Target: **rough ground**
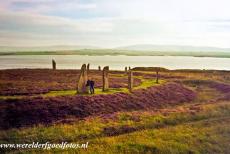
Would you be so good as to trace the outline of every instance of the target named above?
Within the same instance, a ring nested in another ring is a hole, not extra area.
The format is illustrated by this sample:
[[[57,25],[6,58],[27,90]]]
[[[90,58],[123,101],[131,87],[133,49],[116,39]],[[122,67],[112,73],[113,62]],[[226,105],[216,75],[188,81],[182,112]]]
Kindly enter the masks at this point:
[[[79,70],[55,70],[55,71],[47,69],[15,69],[13,70],[0,70],[0,95],[27,95],[45,93],[56,90],[63,90],[76,89],[79,74]],[[123,77],[124,72],[114,71],[110,71],[110,88],[116,88],[127,87],[127,78]],[[95,82],[95,87],[102,87],[102,80],[101,71],[89,71],[89,75]],[[134,79],[134,85],[136,86],[140,84],[140,79]]]
[[[75,116],[77,118],[83,118],[88,116],[104,114],[113,113],[119,111],[145,110],[153,108],[157,108],[162,107],[168,104],[177,104],[192,101],[195,97],[195,93],[191,90],[184,87],[180,84],[174,83],[170,83],[163,85],[146,89],[135,90],[132,94],[126,93],[120,93],[104,95],[88,96],[70,96],[56,97],[46,98],[38,97],[40,98],[20,99],[0,100],[0,120],[1,118],[0,127],[2,128],[6,128],[28,126],[41,123],[46,124],[71,116]]]
[[[42,142],[59,143],[63,141],[72,142],[82,142],[89,141],[90,144],[88,150],[78,149],[78,153],[224,153],[229,154],[230,136],[230,72],[224,71],[212,71],[183,70],[179,71],[170,71],[160,72],[160,78],[166,81],[162,84],[151,86],[147,88],[137,88],[133,93],[123,92],[118,92],[111,94],[99,94],[91,96],[81,96],[77,95],[44,97],[27,97],[15,99],[0,99],[0,143],[29,143],[35,141]],[[51,90],[62,90],[63,86],[68,90],[73,89],[76,79],[77,71],[69,70],[62,70],[55,72],[51,70],[20,70],[16,73],[8,70],[0,71],[0,89],[1,95],[5,94],[6,96],[19,95],[29,96],[35,93],[45,93],[50,90],[48,87],[52,87]],[[150,71],[145,69],[145,71],[138,71],[134,73],[136,80],[136,87],[141,85],[143,81],[150,80],[155,78],[155,72]],[[127,87],[126,81],[127,77],[123,72],[115,71],[111,73],[113,87]],[[31,149],[19,152],[25,153],[43,153],[48,151]],[[49,152],[60,152],[75,153],[76,149],[59,150],[50,150]],[[95,80],[100,83],[101,74],[96,71],[90,71],[95,74]],[[9,150],[0,150],[1,153],[10,152]],[[30,82],[38,85],[35,87],[30,86]],[[48,77],[40,76],[49,73]],[[69,83],[73,85],[69,87],[65,87]],[[11,91],[14,86],[17,90]],[[37,83],[31,79],[36,78]],[[18,152],[18,149],[11,152]],[[20,77],[15,75],[20,73]],[[24,73],[27,71],[32,74]],[[55,84],[51,83],[54,79]],[[34,93],[29,90],[33,89]]]

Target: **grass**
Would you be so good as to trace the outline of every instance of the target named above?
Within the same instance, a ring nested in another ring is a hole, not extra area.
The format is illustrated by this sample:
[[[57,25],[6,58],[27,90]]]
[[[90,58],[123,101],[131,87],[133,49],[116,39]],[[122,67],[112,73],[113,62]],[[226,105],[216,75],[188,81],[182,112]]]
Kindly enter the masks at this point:
[[[19,99],[29,97],[37,97],[39,96],[44,97],[48,97],[65,96],[73,96],[77,94],[78,95],[76,90],[61,90],[57,91],[51,91],[47,93],[43,94],[38,94],[29,96],[27,95],[22,95],[4,96],[0,96],[0,99]],[[141,89],[145,89],[149,87],[154,86],[162,84],[166,82],[165,80],[159,80],[159,83],[157,84],[155,80],[146,80],[139,77],[142,81],[140,85],[136,87],[134,87],[134,90]],[[109,88],[109,90],[107,91],[102,91],[102,89],[100,88],[95,88],[95,94],[93,95],[110,94],[112,94],[121,92],[125,93],[129,93],[129,90],[126,88]],[[90,96],[94,96],[90,94],[79,94],[81,95]]]
[[[0,143],[18,143],[43,142],[58,143],[63,141],[72,142],[89,142],[89,149],[80,151],[78,152],[87,153],[166,153],[222,153],[227,152],[230,141],[229,139],[230,109],[230,104],[227,102],[222,102],[215,104],[199,104],[201,109],[194,112],[191,110],[194,105],[178,106],[177,108],[173,108],[173,111],[178,110],[172,114],[170,107],[167,111],[164,110],[156,112],[147,111],[133,112],[120,112],[113,118],[107,118],[93,117],[83,121],[78,121],[71,124],[58,124],[48,127],[41,125],[29,128],[13,129],[5,131],[0,131]],[[122,135],[114,134],[116,136],[108,136],[105,130],[109,130],[110,127],[112,131],[118,132]],[[134,128],[128,134],[125,130],[125,128]],[[68,152],[72,152],[70,148]],[[43,152],[41,150],[36,152]]]
[[[144,130],[132,133],[114,137],[109,137],[103,138],[101,142],[105,145],[104,147],[108,146],[107,150],[110,150],[110,153],[171,153],[214,153],[214,152],[218,153],[228,152],[228,142],[225,137],[229,134],[228,130],[229,124],[223,123],[222,124],[218,123],[214,126],[210,126],[210,123],[214,121],[210,120],[207,121],[201,121],[188,124],[176,125],[178,126],[164,128],[160,129],[152,129]],[[217,122],[221,122],[218,119]]]
[[[159,85],[164,83],[167,81],[161,80],[160,79],[158,85],[155,80],[145,80],[141,78],[141,80],[142,80],[140,85],[136,87],[134,87],[134,90],[141,89],[145,89],[149,87]],[[129,90],[126,88],[109,88],[109,90],[107,91],[102,91],[102,89],[100,88],[95,88],[95,93],[94,95],[108,94],[112,94],[120,92],[127,93],[129,93]],[[51,91],[48,93],[47,93],[40,96],[47,97],[55,97],[57,96],[76,95],[76,90],[65,90],[61,91]],[[87,95],[92,96],[91,94],[80,94],[83,95]]]
[[[4,100],[11,99],[21,99],[29,96],[20,96],[16,95],[10,96],[5,95],[7,96],[0,96],[0,99]]]
[[[156,80],[143,80],[142,78],[142,82],[139,86],[135,87],[134,86],[134,90],[139,89],[145,89],[150,87],[155,86],[162,84],[163,84],[167,81],[163,80],[159,80],[158,82],[160,83],[156,83]]]
[[[100,154],[107,153],[164,153],[187,153],[191,154],[208,153],[229,153],[230,137],[230,106],[229,101],[217,101],[222,94],[216,90],[207,86],[196,86],[200,84],[191,85],[189,84],[183,84],[197,92],[197,99],[192,102],[176,106],[163,106],[165,108],[145,111],[120,112],[112,114],[93,117],[88,117],[83,120],[78,120],[73,117],[68,117],[66,124],[61,121],[49,126],[40,125],[24,128],[4,130],[0,130],[0,143],[27,143],[38,142],[43,143],[47,142],[54,143],[60,143],[64,141],[71,143],[82,143],[89,142],[89,149],[68,149],[64,150],[60,149],[42,150],[29,149],[25,150],[7,151],[0,149],[0,153],[8,152],[17,153],[96,153]],[[51,91],[41,96],[45,97],[68,96],[76,95],[76,90],[65,90],[63,91]],[[133,89],[136,90],[159,85],[155,83],[155,80],[147,80],[139,76],[134,77],[141,79],[141,84]],[[129,93],[128,88],[117,88],[104,92],[100,88],[96,88],[96,95],[101,94],[111,94],[119,92]],[[190,73],[188,78],[195,80],[196,78],[209,79],[209,76],[205,73],[197,75],[194,73]],[[165,83],[165,80],[159,80],[161,85]],[[179,75],[185,75],[182,73],[176,73]]]

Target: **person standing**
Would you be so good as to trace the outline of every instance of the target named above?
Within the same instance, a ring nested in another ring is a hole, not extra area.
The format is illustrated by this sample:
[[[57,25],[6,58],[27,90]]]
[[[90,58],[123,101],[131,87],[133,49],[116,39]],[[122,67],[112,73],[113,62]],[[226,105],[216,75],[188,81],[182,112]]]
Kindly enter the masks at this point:
[[[90,93],[93,94],[94,94],[94,84],[95,84],[93,80],[90,80]]]

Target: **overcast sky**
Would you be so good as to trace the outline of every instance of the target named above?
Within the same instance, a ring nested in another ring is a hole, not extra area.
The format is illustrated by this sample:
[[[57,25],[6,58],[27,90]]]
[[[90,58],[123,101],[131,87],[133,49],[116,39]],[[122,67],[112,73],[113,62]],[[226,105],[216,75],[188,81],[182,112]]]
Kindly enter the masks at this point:
[[[137,44],[179,45],[209,46],[222,47],[230,47],[230,0],[112,0],[23,0],[0,0],[0,46],[33,46],[56,45],[90,45],[102,47],[112,47]]]

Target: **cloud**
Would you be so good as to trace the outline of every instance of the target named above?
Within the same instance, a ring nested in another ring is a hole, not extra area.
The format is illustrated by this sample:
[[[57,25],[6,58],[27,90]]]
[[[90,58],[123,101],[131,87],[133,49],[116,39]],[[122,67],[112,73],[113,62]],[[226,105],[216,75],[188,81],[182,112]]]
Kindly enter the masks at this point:
[[[167,0],[158,1],[154,0],[119,0],[115,1],[101,0],[70,0],[66,1],[62,0],[10,0],[4,1],[0,4],[0,45],[22,45],[74,44],[78,44],[102,46],[108,47],[132,44],[166,44],[212,46],[229,47],[230,33],[230,11],[228,7],[230,3],[226,0],[204,0],[200,1],[196,0],[192,1],[176,0],[175,1]]]

